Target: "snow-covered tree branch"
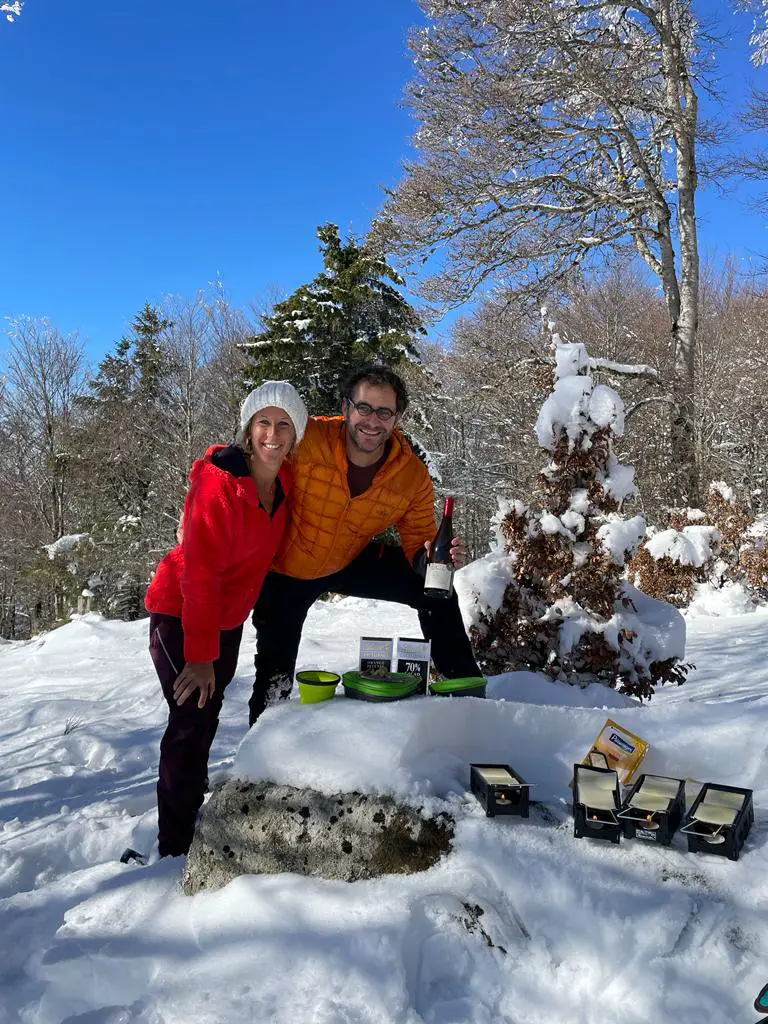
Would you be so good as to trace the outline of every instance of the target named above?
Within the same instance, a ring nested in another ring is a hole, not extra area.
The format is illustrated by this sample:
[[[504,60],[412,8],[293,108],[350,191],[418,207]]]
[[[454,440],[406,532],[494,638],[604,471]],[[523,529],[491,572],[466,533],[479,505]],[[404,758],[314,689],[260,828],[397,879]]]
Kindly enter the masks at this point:
[[[737,12],[754,12],[755,16],[752,34],[750,38],[750,45],[752,49],[752,62],[759,66],[768,62],[768,0],[734,0],[734,7]]]
[[[416,73],[408,94],[418,127],[414,140],[420,159],[407,165],[404,179],[390,195],[373,230],[406,264],[430,262],[437,270],[423,282],[423,295],[440,305],[454,305],[499,282],[536,302],[580,268],[629,240],[660,282],[666,305],[672,368],[668,383],[675,399],[670,422],[676,500],[695,500],[699,486],[694,433],[694,356],[698,324],[699,262],[695,201],[699,180],[697,149],[705,138],[699,122],[697,89],[706,79],[710,45],[695,16],[693,0],[620,0],[499,0],[490,8],[479,0],[421,0],[429,25],[415,33],[411,42]]]
[[[14,2],[4,2],[0,3],[0,13],[4,14],[8,22],[13,22],[15,18],[19,17],[22,11],[24,4],[24,0],[14,0]]]

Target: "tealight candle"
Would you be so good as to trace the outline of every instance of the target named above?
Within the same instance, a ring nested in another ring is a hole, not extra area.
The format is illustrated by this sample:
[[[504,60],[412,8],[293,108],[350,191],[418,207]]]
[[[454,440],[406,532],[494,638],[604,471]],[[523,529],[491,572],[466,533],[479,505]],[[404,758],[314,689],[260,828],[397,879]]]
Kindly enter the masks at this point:
[[[655,831],[660,828],[659,822],[653,819],[653,815],[648,813],[642,823],[642,828],[646,830]]]

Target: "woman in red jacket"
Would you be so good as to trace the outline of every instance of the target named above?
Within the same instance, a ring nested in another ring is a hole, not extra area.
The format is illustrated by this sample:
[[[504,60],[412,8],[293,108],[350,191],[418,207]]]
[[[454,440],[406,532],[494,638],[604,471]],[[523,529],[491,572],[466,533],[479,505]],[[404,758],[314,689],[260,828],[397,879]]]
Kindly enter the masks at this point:
[[[292,479],[284,459],[303,436],[308,414],[299,393],[287,382],[267,381],[248,395],[241,408],[239,431],[233,446],[214,445],[193,465],[184,512],[180,543],[161,561],[144,600],[150,615],[150,652],[169,707],[169,720],[161,745],[158,788],[159,856],[187,854],[192,840],[196,815],[203,801],[209,752],[216,731],[225,688],[234,676],[244,621],[251,611],[287,524],[287,496]]]

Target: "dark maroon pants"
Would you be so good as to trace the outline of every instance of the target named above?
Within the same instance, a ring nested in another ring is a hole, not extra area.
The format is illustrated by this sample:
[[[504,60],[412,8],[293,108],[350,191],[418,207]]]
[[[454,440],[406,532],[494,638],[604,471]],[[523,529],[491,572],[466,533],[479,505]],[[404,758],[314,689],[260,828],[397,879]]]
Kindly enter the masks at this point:
[[[235,674],[243,626],[220,632],[220,655],[213,665],[216,685],[214,694],[201,709],[197,705],[199,694],[193,694],[179,707],[173,697],[173,685],[184,664],[184,636],[180,618],[153,612],[150,616],[150,653],[169,708],[168,724],[160,745],[159,778],[157,788],[160,856],[187,854],[192,841],[197,813],[203,801],[206,783],[209,752],[217,729],[225,689]]]

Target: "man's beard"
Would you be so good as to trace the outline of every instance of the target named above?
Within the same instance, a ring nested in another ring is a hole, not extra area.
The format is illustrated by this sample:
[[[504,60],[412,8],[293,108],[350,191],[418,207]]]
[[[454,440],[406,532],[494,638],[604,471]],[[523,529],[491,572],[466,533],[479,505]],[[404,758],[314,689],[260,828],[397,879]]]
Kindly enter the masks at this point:
[[[346,426],[352,445],[365,454],[369,455],[385,445],[389,435],[386,430],[379,431],[376,436],[361,434],[361,430],[360,426],[354,427],[353,428],[347,420]]]

